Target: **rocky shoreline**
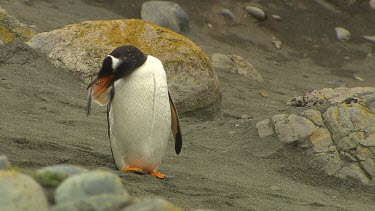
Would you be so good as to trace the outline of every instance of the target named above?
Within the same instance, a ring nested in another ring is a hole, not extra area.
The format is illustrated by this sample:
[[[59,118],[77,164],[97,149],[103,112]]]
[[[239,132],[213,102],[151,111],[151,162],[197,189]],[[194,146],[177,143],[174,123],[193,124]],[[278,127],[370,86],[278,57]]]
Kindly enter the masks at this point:
[[[147,210],[160,211],[177,211],[182,210],[168,201],[160,197],[138,198],[130,195],[122,183],[120,178],[113,171],[100,169],[90,171],[81,166],[65,165],[48,166],[37,170],[29,176],[20,172],[22,170],[11,166],[10,163],[5,155],[0,155],[0,210],[4,210],[57,211],[74,210],[81,211],[89,210],[104,211],[108,210],[117,211]]]

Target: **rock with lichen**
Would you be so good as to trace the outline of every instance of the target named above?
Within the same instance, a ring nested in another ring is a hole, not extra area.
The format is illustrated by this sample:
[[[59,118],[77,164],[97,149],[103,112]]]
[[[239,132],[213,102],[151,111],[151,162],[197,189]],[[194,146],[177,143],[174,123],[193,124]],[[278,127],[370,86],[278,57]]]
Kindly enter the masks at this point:
[[[274,124],[275,131],[280,141],[280,142],[288,144],[291,143],[307,138],[311,135],[313,134],[315,127],[313,123],[309,120],[303,117],[296,115],[293,114],[282,120],[278,121]]]
[[[26,41],[30,39],[35,33],[35,31],[30,27],[20,22],[15,18],[14,17],[9,15],[5,10],[0,7],[0,43],[7,43],[12,41],[15,39],[19,39],[23,41]]]
[[[226,55],[218,53],[215,53],[211,55],[211,58],[214,69],[221,70],[225,71],[242,75],[252,80],[256,81],[260,83],[264,82],[264,81],[262,77],[249,61],[248,62],[245,58],[235,55]]]
[[[303,107],[304,106],[309,107],[322,104],[327,104],[334,105],[342,102],[345,100],[351,99],[356,100],[355,97],[359,95],[363,95],[365,93],[375,93],[375,87],[358,87],[350,88],[340,87],[338,88],[325,88],[321,90],[314,90],[309,92],[302,96],[298,96],[293,98],[289,100],[287,104],[299,107]]]
[[[358,87],[350,89],[346,88],[332,89],[328,88],[323,90],[310,92],[306,95],[297,99],[302,99],[303,104],[308,107],[320,104],[326,104],[331,106],[320,108],[321,111],[310,109],[304,111],[298,114],[282,114],[276,115],[265,121],[274,124],[268,127],[273,128],[280,142],[287,144],[295,144],[312,156],[311,165],[324,171],[329,175],[338,177],[344,179],[355,179],[367,185],[375,185],[375,115],[374,110],[375,94],[372,92],[375,88],[371,87]],[[291,119],[298,122],[293,125]],[[258,127],[260,134],[265,134],[259,129],[262,129]],[[258,125],[266,120],[262,120]],[[273,135],[270,131],[268,134]]]
[[[123,185],[120,177],[111,171],[100,169],[89,171],[83,167],[70,165],[56,165],[54,166],[48,166],[38,170],[32,174],[37,180],[13,170],[4,170],[0,169],[0,210],[22,210],[61,211],[65,210],[76,211],[93,211],[91,210],[102,211],[110,210],[117,211],[133,210],[172,211],[178,211],[183,210],[164,198],[158,197],[152,197],[140,198],[130,195]],[[44,179],[51,179],[51,176],[56,179],[56,175],[65,177],[64,181],[58,183],[51,190],[51,186],[45,184],[39,185],[45,183]],[[365,161],[362,165],[371,170],[374,165]],[[47,199],[46,195],[50,194],[52,198]]]
[[[47,211],[48,209],[48,205],[47,200],[44,194],[42,187],[30,177],[28,176],[12,170],[0,170],[0,210],[29,211],[27,210],[34,211],[34,210]]]
[[[87,82],[96,74],[100,67],[103,58],[116,47],[124,45],[133,45],[137,47],[145,53],[152,55],[158,58],[163,62],[167,75],[171,94],[175,99],[179,113],[191,113],[197,111],[205,111],[205,115],[212,114],[219,110],[221,99],[221,94],[218,79],[216,74],[212,68],[211,62],[202,50],[190,40],[165,28],[141,20],[133,19],[126,20],[96,21],[88,21],[77,24],[73,24],[50,32],[46,32],[35,35],[28,43],[31,47],[36,48],[47,54],[50,60],[55,65],[75,72],[79,72],[84,79],[85,77]]]
[[[38,170],[33,174],[34,179],[35,179],[42,185],[46,187],[52,187],[52,188],[56,187],[61,184],[64,180],[70,176],[83,173],[88,171],[84,168],[79,166],[71,165],[65,165],[67,164],[63,165],[48,166]]]

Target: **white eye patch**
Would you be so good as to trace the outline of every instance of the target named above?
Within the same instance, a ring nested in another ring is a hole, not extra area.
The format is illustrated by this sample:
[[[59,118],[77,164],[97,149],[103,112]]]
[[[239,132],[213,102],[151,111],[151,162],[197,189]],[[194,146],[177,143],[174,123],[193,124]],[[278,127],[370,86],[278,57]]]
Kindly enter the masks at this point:
[[[110,55],[107,55],[112,58],[112,69],[115,70],[116,70],[116,69],[121,63],[122,62],[118,59]]]

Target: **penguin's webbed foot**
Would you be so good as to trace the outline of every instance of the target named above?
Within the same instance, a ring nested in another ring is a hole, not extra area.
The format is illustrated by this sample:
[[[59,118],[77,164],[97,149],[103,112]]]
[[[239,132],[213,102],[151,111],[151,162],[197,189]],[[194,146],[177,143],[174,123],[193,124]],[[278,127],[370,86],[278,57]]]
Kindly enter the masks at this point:
[[[139,168],[135,167],[126,167],[121,170],[124,172],[132,172],[137,174],[141,174],[143,175],[148,174],[155,177],[159,179],[165,179],[166,177],[166,175],[156,171],[153,171],[147,172]]]
[[[139,168],[135,167],[125,167],[127,168],[123,168],[122,171],[125,172],[131,172],[144,175],[147,173],[145,171]]]
[[[163,179],[166,178],[166,175],[156,171],[152,171],[148,173],[148,174],[153,176],[159,179]]]

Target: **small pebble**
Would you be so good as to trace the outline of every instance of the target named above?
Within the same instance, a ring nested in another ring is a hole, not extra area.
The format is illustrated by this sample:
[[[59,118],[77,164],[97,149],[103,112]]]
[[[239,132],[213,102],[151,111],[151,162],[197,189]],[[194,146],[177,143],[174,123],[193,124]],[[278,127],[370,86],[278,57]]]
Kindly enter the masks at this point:
[[[232,13],[229,9],[222,8],[219,13],[223,16],[227,18],[232,20],[234,19],[234,15]]]
[[[267,19],[267,16],[265,12],[259,8],[254,6],[249,6],[245,7],[245,10],[251,15],[255,18],[260,21],[263,21]]]
[[[374,10],[375,10],[375,0],[370,0],[369,3],[370,8]]]
[[[349,31],[344,28],[340,27],[337,27],[335,28],[337,39],[341,41],[349,41],[351,37],[351,35]]]
[[[365,80],[361,77],[357,75],[353,75],[354,78],[360,81],[364,81]]]
[[[263,97],[267,97],[270,95],[268,93],[264,91],[260,91],[259,94]]]
[[[365,39],[373,43],[375,43],[375,36],[363,36]]]
[[[210,28],[213,28],[213,25],[209,23],[206,25]]]
[[[281,21],[282,20],[281,16],[277,15],[271,15],[271,17],[275,20]]]
[[[273,46],[277,49],[280,50],[282,47],[282,42],[280,40],[274,39],[272,42]]]

